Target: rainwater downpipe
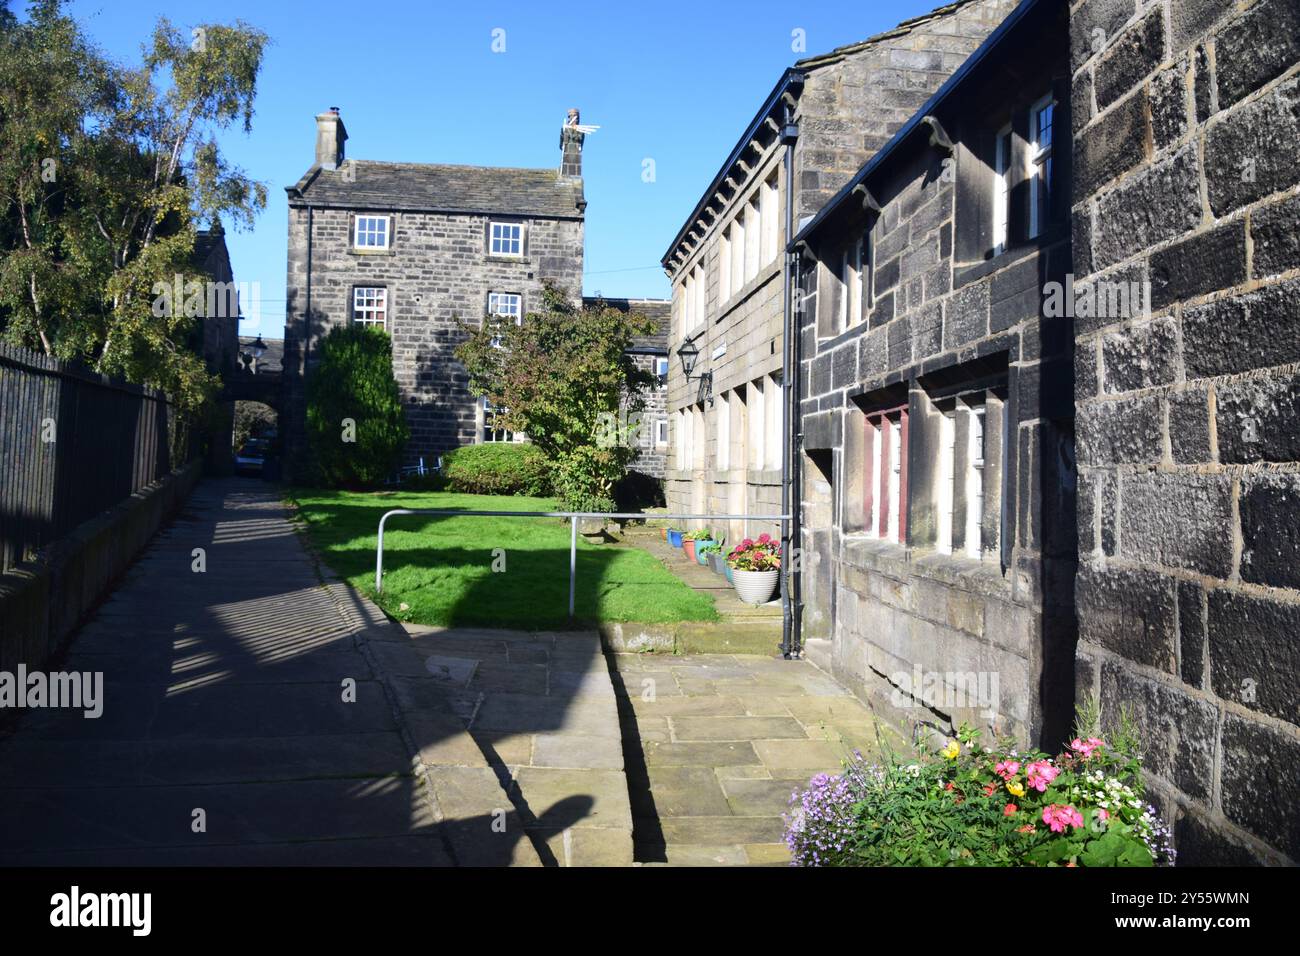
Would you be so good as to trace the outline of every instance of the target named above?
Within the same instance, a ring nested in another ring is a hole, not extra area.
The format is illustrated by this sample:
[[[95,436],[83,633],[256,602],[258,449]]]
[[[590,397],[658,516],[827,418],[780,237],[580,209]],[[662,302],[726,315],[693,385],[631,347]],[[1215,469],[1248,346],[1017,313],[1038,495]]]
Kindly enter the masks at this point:
[[[798,135],[793,106],[786,102],[780,140],[785,148],[783,159],[786,190],[785,217],[785,233],[787,246],[783,271],[783,345],[782,374],[784,409],[784,427],[782,431],[782,463],[781,514],[789,516],[782,521],[783,554],[782,567],[782,657],[789,660],[797,656],[799,627],[797,595],[799,571],[793,569],[799,538],[798,502],[793,492],[793,481],[797,473],[796,446],[793,436],[798,420],[797,310],[793,308],[793,298],[798,287],[793,280],[797,254],[788,248],[794,233],[794,150]]]

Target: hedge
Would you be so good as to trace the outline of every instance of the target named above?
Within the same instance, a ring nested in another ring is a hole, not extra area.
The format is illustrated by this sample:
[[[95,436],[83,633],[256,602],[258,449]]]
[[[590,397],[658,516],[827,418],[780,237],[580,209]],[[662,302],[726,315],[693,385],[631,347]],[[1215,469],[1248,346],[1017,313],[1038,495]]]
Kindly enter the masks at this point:
[[[544,454],[534,446],[526,443],[485,443],[465,446],[447,453],[443,457],[443,470],[449,491],[479,494],[547,495],[551,493],[549,464]]]

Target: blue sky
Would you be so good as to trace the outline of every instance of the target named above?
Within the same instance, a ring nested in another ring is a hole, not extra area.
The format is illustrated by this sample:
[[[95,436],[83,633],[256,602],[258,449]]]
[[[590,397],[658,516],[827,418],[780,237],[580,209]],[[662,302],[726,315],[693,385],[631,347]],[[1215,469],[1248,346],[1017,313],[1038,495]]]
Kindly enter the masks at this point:
[[[280,0],[224,0],[220,4],[162,0],[75,0],[68,7],[106,51],[135,63],[158,15],[182,27],[244,19],[274,39],[263,64],[252,134],[230,131],[221,143],[229,159],[269,186],[270,203],[251,232],[228,234],[237,281],[261,283],[261,323],[245,322],[242,332],[280,336],[283,326],[287,210],[283,186],[295,183],[313,160],[315,113],[338,105],[349,131],[348,156],[359,159],[532,167],[558,166],[558,129],[572,105],[601,129],[587,139],[584,162],[587,210],[585,295],[666,297],[670,287],[657,262],[783,69],[802,55],[792,49],[794,31],[803,30],[809,55],[855,41],[940,5],[940,0],[878,0],[804,5],[750,0],[744,5],[696,3],[452,3],[388,0],[297,3]],[[655,182],[642,181],[643,160],[654,159]],[[493,30],[504,30],[505,52],[493,53]]]

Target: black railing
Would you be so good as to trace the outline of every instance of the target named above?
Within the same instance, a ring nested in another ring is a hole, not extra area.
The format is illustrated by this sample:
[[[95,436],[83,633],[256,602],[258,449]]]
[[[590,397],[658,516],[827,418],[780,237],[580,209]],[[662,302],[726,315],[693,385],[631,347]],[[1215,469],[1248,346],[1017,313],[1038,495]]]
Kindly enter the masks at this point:
[[[61,361],[24,349],[0,344],[0,571],[8,570],[88,520],[165,475],[190,459],[190,430],[163,393],[109,379],[70,362]]]

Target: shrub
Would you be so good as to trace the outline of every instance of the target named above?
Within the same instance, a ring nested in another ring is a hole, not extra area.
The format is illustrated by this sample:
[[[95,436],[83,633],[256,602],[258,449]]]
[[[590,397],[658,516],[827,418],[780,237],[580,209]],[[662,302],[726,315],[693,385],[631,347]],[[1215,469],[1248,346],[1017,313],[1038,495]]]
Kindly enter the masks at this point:
[[[307,381],[307,424],[308,440],[318,480],[328,485],[355,488],[376,484],[393,473],[409,434],[392,368],[390,337],[383,330],[359,325],[335,326],[319,345],[319,365]]]
[[[448,490],[462,493],[540,496],[550,494],[549,466],[544,454],[534,445],[509,443],[484,443],[460,448],[443,455],[443,472]]]
[[[840,775],[818,775],[793,800],[786,836],[794,864],[809,866],[1147,866],[1173,863],[1168,830],[1145,799],[1135,741],[1125,730],[1116,734],[1114,746],[1086,731],[1073,739],[1065,752],[1052,758],[1038,751],[1019,752],[1011,746],[979,747],[979,732],[966,726],[936,754],[924,754],[918,762],[871,764],[856,752]]]

